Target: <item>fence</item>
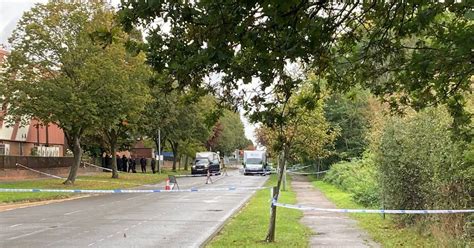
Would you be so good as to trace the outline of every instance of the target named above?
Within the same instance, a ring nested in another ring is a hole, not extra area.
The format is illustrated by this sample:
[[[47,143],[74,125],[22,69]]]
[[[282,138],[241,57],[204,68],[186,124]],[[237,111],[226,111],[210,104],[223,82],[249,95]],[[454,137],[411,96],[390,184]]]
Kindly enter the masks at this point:
[[[0,155],[0,170],[13,169],[17,169],[16,163],[19,163],[28,167],[36,169],[57,168],[62,168],[71,166],[73,163],[73,157],[47,157],[25,156],[8,156]]]

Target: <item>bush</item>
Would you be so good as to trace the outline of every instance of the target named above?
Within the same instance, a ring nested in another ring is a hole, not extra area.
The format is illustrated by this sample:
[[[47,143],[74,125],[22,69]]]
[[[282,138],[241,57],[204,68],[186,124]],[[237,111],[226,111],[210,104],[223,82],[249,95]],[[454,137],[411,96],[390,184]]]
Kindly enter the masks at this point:
[[[380,184],[386,208],[397,209],[462,209],[469,208],[470,197],[469,192],[472,188],[472,164],[464,157],[470,157],[467,153],[463,158],[463,152],[466,148],[466,144],[459,140],[453,139],[453,135],[450,131],[452,119],[444,108],[430,108],[406,118],[394,118],[387,123],[380,140],[380,146],[376,153],[375,160],[378,166]],[[396,218],[402,224],[437,223],[440,233],[448,233],[456,236],[462,234],[467,215],[434,216],[436,215],[418,216],[403,215]]]
[[[365,206],[379,206],[379,191],[376,178],[376,169],[374,163],[372,154],[365,154],[362,159],[355,159],[349,162],[344,161],[333,165],[332,166],[324,179],[325,181],[335,185],[342,189],[351,193],[353,199],[357,202]]]

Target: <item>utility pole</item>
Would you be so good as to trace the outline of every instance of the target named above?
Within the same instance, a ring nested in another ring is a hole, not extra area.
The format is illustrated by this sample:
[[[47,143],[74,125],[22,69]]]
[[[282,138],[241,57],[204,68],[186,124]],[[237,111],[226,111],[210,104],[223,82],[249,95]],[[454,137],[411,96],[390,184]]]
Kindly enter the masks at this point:
[[[161,156],[161,129],[159,129],[158,132],[158,153],[159,157],[158,164],[158,169],[160,175],[161,173],[162,164],[161,161],[162,159],[161,158],[162,154]]]

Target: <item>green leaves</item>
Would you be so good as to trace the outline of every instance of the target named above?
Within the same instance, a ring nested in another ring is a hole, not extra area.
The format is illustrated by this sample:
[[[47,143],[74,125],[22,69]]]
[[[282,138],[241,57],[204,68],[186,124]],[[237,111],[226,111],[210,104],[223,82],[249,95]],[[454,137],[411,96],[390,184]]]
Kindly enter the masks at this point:
[[[147,2],[124,2],[120,14],[122,23],[129,28],[135,25],[149,25],[158,19],[168,23],[161,27],[151,28],[148,43],[149,63],[159,72],[168,71],[179,83],[179,89],[205,87],[202,83],[203,78],[214,73],[223,73],[223,79],[212,87],[229,92],[236,92],[242,84],[249,84],[254,78],[261,82],[260,96],[249,103],[243,103],[248,113],[256,113],[251,118],[256,121],[267,122],[271,120],[280,121],[276,110],[302,85],[301,80],[290,76],[286,68],[288,62],[298,62],[321,78],[327,79],[329,88],[344,91],[358,84],[368,89],[391,105],[394,111],[399,111],[408,106],[418,109],[455,100],[457,95],[470,90],[472,82],[472,48],[474,33],[472,18],[472,7],[463,1],[430,2],[410,1],[341,4],[329,1],[245,1],[225,0],[192,2],[156,1],[154,5]],[[282,98],[263,97],[265,90],[272,90]],[[467,118],[456,115],[458,125],[466,125]],[[458,113],[462,113],[463,104],[459,101],[454,105]],[[171,32],[162,32],[165,25]]]

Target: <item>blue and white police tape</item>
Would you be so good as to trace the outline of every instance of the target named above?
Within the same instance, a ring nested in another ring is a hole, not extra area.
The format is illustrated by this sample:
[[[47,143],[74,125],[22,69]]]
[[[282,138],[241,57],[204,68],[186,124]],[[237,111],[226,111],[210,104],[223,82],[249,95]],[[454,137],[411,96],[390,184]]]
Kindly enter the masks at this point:
[[[91,189],[93,190],[81,189],[18,189],[4,188],[0,188],[0,192],[6,192],[29,193],[37,193],[41,192],[48,193],[84,193],[88,194],[93,193],[107,194],[124,193],[162,193],[175,192],[173,193],[180,192],[199,192],[222,191],[251,191],[255,190],[268,189],[268,187],[227,187],[225,188],[210,188],[204,189],[192,188],[188,189],[168,190],[153,189],[147,190],[135,189],[137,190],[131,189],[125,189],[103,190],[99,190]]]
[[[309,167],[313,165],[306,165],[308,166],[304,166],[300,167],[298,166],[290,168],[286,171],[290,172],[291,170],[291,172],[301,170]]]
[[[299,205],[295,205],[280,203],[273,201],[273,205],[275,206],[293,209],[304,210],[315,211],[326,212],[349,213],[357,213],[380,214],[436,214],[444,214],[465,213],[474,213],[474,209],[449,210],[387,210],[365,209],[336,209],[318,208]]]
[[[107,168],[95,165],[94,164],[83,161],[81,161],[81,163],[88,166],[95,167],[95,168],[105,170],[111,172],[114,170]],[[118,171],[116,172],[120,172],[122,171]]]
[[[207,175],[208,174],[183,174],[179,175],[173,175],[178,178],[183,177],[206,177]],[[212,176],[217,176],[223,174],[221,173],[211,173],[208,175]]]
[[[39,171],[23,165],[19,163],[16,163],[16,166],[19,166],[26,169],[43,175],[58,179],[65,179],[65,178],[58,176],[43,172]]]
[[[313,175],[322,174],[327,172],[330,170],[324,170],[326,171],[312,172],[298,172],[290,171],[287,173],[298,175]]]
[[[125,182],[118,182],[101,180],[83,179],[81,179],[77,178],[76,181],[86,181],[95,182],[112,183],[121,184],[138,186],[142,186],[142,185],[142,184],[133,183]],[[60,179],[65,180],[66,178],[58,176],[40,171],[36,170],[18,163],[16,163],[16,165],[24,168],[31,171],[44,175],[57,179]],[[147,186],[145,185],[143,185],[143,186]]]

